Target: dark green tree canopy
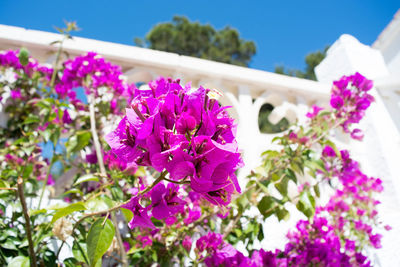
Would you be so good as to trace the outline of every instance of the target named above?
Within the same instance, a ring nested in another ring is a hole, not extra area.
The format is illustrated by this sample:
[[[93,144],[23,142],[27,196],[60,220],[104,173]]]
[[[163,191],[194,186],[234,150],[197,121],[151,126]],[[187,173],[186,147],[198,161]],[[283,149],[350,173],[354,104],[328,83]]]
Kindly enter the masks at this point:
[[[209,24],[203,25],[198,22],[192,22],[187,18],[183,16],[174,16],[172,22],[162,23],[158,24],[151,29],[144,39],[140,38],[135,38],[136,45],[153,49],[158,50],[177,53],[181,55],[185,55],[227,63],[243,66],[248,66],[252,58],[256,52],[256,47],[254,42],[245,40],[241,38],[237,30],[228,26],[220,30],[216,30]]]
[[[306,79],[315,80],[316,80],[316,76],[314,70],[317,65],[325,58],[327,51],[329,48],[329,46],[325,46],[324,50],[318,51],[313,52],[306,55],[305,59],[306,67],[304,71],[295,69],[287,69],[282,65],[275,67],[275,73],[302,78]]]

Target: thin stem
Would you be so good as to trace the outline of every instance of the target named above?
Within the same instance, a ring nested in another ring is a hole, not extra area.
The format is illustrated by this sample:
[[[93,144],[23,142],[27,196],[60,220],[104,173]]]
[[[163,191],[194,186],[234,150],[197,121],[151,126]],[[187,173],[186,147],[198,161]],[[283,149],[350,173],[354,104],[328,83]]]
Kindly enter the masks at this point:
[[[225,239],[232,230],[235,227],[242,215],[242,212],[238,212],[238,214],[236,215],[234,220],[230,221],[230,222],[223,234],[223,239]]]
[[[186,180],[180,181],[175,181],[167,178],[163,178],[164,180],[175,184],[190,184],[190,181]]]
[[[63,47],[63,42],[65,41],[66,37],[65,35],[62,40],[61,39],[60,44],[57,51],[56,58],[55,62],[53,66],[53,71],[50,83],[50,88],[53,89],[57,72],[58,70],[58,65],[60,58]]]
[[[128,266],[127,258],[124,245],[123,246],[123,241],[121,237],[121,234],[119,229],[118,224],[115,213],[115,211],[112,211],[111,214],[111,219],[115,227],[115,230],[117,239],[120,249],[122,265],[124,266]]]
[[[153,188],[160,182],[165,179],[165,175],[167,174],[167,171],[163,171],[160,175],[153,183],[153,184],[148,187],[142,191],[139,192],[138,195],[142,195],[146,193],[152,189]]]
[[[23,181],[22,177],[19,177],[17,183],[18,189],[18,193],[22,207],[23,212],[25,220],[25,225],[28,242],[29,248],[30,261],[30,265],[33,267],[37,267],[37,263],[36,256],[34,250],[34,245],[32,241],[32,235],[30,222],[30,218],[29,216],[25,198],[24,194]]]
[[[93,140],[100,169],[100,172],[104,179],[106,183],[107,182],[106,178],[107,176],[106,170],[104,164],[103,155],[96,128],[95,107],[94,102],[95,98],[92,93],[89,97],[89,107],[90,117],[91,131]],[[115,234],[117,238],[119,249],[121,253],[121,258],[123,267],[128,267],[128,262],[123,243],[122,237],[118,227],[118,223],[114,211],[111,211],[111,215],[112,221],[116,230]]]
[[[341,118],[343,119],[338,120],[337,123],[334,124],[332,128],[326,131],[320,135],[317,139],[313,140],[314,141],[310,144],[314,144],[318,142],[328,134],[329,134],[329,130],[333,130],[340,126],[345,120],[345,119]]]
[[[93,141],[95,148],[96,154],[98,161],[100,169],[100,173],[104,176],[106,176],[106,170],[104,164],[101,146],[97,132],[96,126],[95,111],[94,99],[95,100],[93,93],[88,97],[89,99],[89,106],[90,118],[91,130]]]
[[[8,188],[0,187],[0,190],[8,190],[17,191],[17,188]]]
[[[51,170],[52,167],[54,163],[54,161],[52,160],[49,166],[44,182],[41,192],[39,200],[38,207],[37,209],[40,210],[41,205],[45,190],[45,189],[47,185]],[[54,149],[53,152],[54,154]]]

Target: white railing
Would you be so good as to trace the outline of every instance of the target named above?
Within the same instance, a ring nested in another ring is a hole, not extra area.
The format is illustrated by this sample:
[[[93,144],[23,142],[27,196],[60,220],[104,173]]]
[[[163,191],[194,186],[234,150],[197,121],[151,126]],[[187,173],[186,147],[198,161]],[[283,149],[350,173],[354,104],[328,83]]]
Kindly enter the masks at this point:
[[[224,96],[221,100],[223,104],[232,106],[231,114],[238,120],[238,137],[240,145],[244,152],[244,158],[247,168],[241,172],[244,175],[259,163],[259,156],[267,147],[274,135],[261,134],[258,125],[258,117],[261,106],[265,103],[272,104],[275,108],[270,117],[271,122],[277,122],[285,116],[291,123],[297,119],[301,120],[311,104],[318,104],[323,105],[327,103],[330,86],[322,83],[286,76],[264,71],[237,66],[165,52],[125,45],[83,38],[76,37],[72,40],[68,40],[63,44],[64,49],[71,57],[91,51],[97,52],[112,62],[121,66],[129,82],[146,83],[160,76],[164,76],[181,79],[183,83],[191,81],[193,86],[201,86],[217,89],[223,92]],[[0,25],[0,50],[26,47],[35,58],[42,62],[52,62],[57,47],[49,44],[61,39],[61,35],[57,34],[3,25]]]

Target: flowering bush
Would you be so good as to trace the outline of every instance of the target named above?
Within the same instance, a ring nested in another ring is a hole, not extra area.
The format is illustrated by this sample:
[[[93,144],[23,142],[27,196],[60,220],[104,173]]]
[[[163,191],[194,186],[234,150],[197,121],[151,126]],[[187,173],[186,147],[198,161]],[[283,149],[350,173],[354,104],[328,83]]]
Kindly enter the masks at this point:
[[[181,86],[180,81],[162,77],[149,83],[149,90],[140,90],[125,81],[120,68],[93,52],[61,62],[61,48],[53,67],[41,65],[25,50],[0,52],[0,88],[1,102],[9,121],[2,127],[0,157],[3,163],[0,168],[0,264],[14,266],[99,265],[149,266],[156,262],[161,266],[179,265],[237,266],[368,266],[372,263],[364,254],[368,248],[380,248],[380,237],[375,195],[383,190],[381,180],[365,175],[347,150],[339,150],[331,139],[330,132],[339,127],[355,139],[362,140],[362,132],[355,127],[374,98],[368,93],[373,83],[359,74],[344,77],[333,84],[330,110],[313,106],[306,125],[294,125],[273,141],[281,148],[263,152],[263,164],[248,175],[246,188],[240,189],[236,174],[243,165],[236,137],[236,125],[230,116],[228,107],[221,106],[217,99],[218,92],[201,87],[195,89],[189,84]],[[263,221],[272,215],[283,221],[289,218],[289,205],[295,206],[304,216],[288,234],[286,247],[271,251],[256,247],[255,240],[264,241]],[[320,186],[331,186],[333,192],[327,204],[320,201]],[[84,99],[76,93],[80,86],[84,89]],[[234,246],[240,242],[246,246],[239,252]],[[70,25],[64,31],[66,38],[74,27]]]

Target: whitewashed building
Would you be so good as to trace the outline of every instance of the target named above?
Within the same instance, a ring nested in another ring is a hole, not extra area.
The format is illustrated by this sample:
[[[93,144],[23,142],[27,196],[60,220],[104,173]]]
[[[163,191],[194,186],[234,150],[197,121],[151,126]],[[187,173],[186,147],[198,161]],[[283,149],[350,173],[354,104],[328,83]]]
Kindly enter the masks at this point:
[[[380,212],[382,220],[393,227],[392,231],[383,233],[383,248],[372,255],[376,266],[400,266],[400,108],[400,11],[398,11],[391,22],[378,37],[372,46],[362,44],[355,38],[349,35],[343,35],[331,46],[325,59],[316,69],[318,82],[301,79],[258,70],[142,48],[83,38],[77,38],[65,41],[64,48],[72,57],[93,50],[112,62],[121,66],[129,82],[145,83],[161,75],[181,79],[184,83],[190,81],[195,86],[200,85],[221,90],[224,95],[221,102],[233,106],[231,113],[239,121],[238,134],[240,146],[243,150],[246,166],[241,173],[242,177],[259,164],[261,152],[269,147],[274,134],[261,134],[258,125],[258,117],[261,106],[265,103],[271,104],[275,107],[270,116],[270,121],[274,123],[285,117],[291,122],[298,120],[302,122],[309,107],[313,104],[328,106],[331,82],[346,74],[351,74],[357,71],[376,82],[372,92],[376,101],[367,112],[367,116],[361,125],[365,132],[364,142],[351,141],[337,133],[337,138],[341,146],[351,150],[356,159],[361,160],[364,171],[369,175],[383,178],[385,190],[381,198]],[[62,38],[57,34],[4,25],[0,25],[0,50],[26,47],[34,57],[43,63],[53,61],[57,47],[49,44]],[[283,237],[289,228],[294,226],[299,217],[292,216],[292,219],[277,226],[277,221],[273,218],[266,223],[264,230],[267,241],[261,245],[266,249],[284,245],[285,241]]]

